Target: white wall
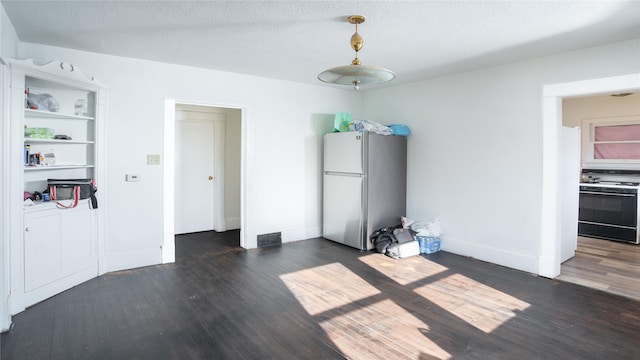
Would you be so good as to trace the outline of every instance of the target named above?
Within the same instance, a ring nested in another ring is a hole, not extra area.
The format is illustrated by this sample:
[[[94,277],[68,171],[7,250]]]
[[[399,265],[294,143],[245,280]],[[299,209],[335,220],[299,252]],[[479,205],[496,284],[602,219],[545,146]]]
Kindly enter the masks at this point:
[[[542,165],[542,86],[549,84],[640,72],[640,39],[628,41],[510,64],[364,93],[364,118],[385,123],[406,123],[413,130],[409,140],[407,216],[420,220],[443,217],[442,245],[444,250],[531,272],[537,273],[541,231]]]
[[[107,236],[108,269],[113,270],[160,262],[159,249],[162,239],[162,166],[146,166],[146,154],[162,154],[164,98],[197,103],[246,108],[246,202],[244,231],[248,239],[248,247],[255,247],[257,234],[282,231],[283,241],[292,241],[321,235],[321,179],[322,135],[331,129],[334,112],[342,111],[359,112],[360,98],[355,92],[190,67],[90,53],[34,44],[25,43],[21,45],[20,57],[40,60],[61,59],[77,66],[85,72],[93,75],[108,86],[107,161],[107,183],[100,187],[99,193],[107,210]],[[124,181],[125,173],[139,173],[141,181],[132,184]]]

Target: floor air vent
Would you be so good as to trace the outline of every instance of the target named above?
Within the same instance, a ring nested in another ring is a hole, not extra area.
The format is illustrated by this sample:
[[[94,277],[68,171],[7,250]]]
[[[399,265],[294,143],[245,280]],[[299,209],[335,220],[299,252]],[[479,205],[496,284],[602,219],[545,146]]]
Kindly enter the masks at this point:
[[[273,246],[282,244],[281,232],[276,232],[278,233],[262,234],[257,236],[257,244],[258,248]]]

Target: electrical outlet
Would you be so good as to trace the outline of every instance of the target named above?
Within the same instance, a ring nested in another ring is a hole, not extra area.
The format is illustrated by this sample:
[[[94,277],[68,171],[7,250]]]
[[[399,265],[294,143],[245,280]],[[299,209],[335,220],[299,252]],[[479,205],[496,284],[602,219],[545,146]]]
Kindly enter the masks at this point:
[[[159,165],[160,163],[160,155],[158,154],[148,154],[147,157],[147,165]]]

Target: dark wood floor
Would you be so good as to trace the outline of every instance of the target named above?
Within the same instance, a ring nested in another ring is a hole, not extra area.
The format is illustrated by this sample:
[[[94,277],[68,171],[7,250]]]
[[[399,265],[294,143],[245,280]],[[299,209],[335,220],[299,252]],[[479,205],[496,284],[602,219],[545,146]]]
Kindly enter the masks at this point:
[[[149,267],[101,276],[36,305],[15,316],[13,328],[1,337],[1,359],[12,359],[387,359],[640,359],[640,302],[573,284],[544,278],[444,252],[395,260],[373,253],[365,253],[322,239],[313,239],[269,248],[247,251],[238,247],[238,232],[189,234],[176,237],[176,264]]]

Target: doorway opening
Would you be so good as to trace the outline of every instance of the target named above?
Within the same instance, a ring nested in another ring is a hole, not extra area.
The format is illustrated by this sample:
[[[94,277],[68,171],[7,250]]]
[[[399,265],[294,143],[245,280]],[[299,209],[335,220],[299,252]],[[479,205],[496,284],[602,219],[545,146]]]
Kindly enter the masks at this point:
[[[233,107],[222,105],[197,103],[172,99],[165,99],[163,194],[163,232],[162,263],[175,262],[175,235],[181,233],[238,230],[240,234],[240,246],[246,247],[245,230],[245,187],[246,142],[245,109],[241,107]]]
[[[561,232],[562,224],[559,219],[563,209],[559,191],[561,176],[559,153],[561,146],[561,140],[560,131],[562,127],[562,98],[597,95],[615,92],[636,91],[640,89],[640,73],[626,75],[543,86],[543,106],[542,110],[543,118],[542,128],[543,132],[542,183],[542,208],[540,239],[540,254],[538,264],[538,274],[550,278],[555,278],[560,274],[561,266]]]
[[[578,241],[573,244],[574,256],[565,261],[564,255],[560,274],[556,279],[635,299],[640,301],[640,246],[622,241],[620,242],[576,235],[574,225],[572,236]],[[588,169],[605,167],[617,170],[639,170],[637,162],[625,160],[602,163],[595,163],[594,145],[590,142],[595,139],[593,131],[594,126],[615,126],[619,124],[640,124],[640,92],[625,92],[623,97],[618,92],[595,96],[586,96],[563,98],[562,109],[562,120],[563,126],[572,128],[579,127],[581,131],[582,146],[579,154],[575,154],[576,163],[581,162],[583,170]],[[586,195],[582,196],[594,203],[613,205],[613,203],[605,200],[601,195]],[[563,213],[570,211],[577,217],[579,205],[573,207],[563,203]],[[623,196],[631,200],[632,207],[637,209],[636,198]],[[637,216],[634,210],[633,221],[628,225],[636,226]],[[567,236],[562,239],[563,246],[571,239]],[[614,208],[623,203],[616,202]],[[572,183],[572,190],[576,190]],[[578,203],[577,196],[574,201]],[[575,172],[572,175],[575,180]]]

